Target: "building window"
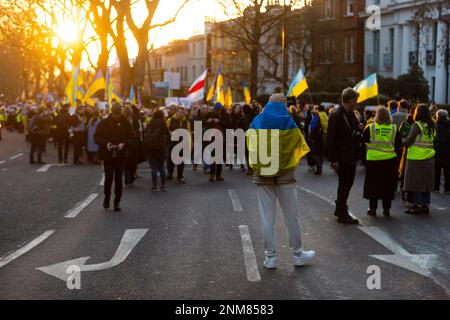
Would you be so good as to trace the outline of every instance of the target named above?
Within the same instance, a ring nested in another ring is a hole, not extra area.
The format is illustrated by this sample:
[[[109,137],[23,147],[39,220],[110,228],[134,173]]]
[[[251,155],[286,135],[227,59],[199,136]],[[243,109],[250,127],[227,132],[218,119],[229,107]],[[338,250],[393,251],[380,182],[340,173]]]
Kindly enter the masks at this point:
[[[193,78],[197,77],[196,76],[196,66],[195,65],[193,66],[192,67]]]
[[[324,63],[331,63],[332,61],[333,42],[331,37],[324,37],[322,40],[322,47],[321,62]]]
[[[347,0],[347,10],[346,14],[349,16],[353,16],[354,14],[354,0]]]
[[[345,36],[345,44],[344,42],[345,50],[345,62],[348,63],[354,63],[355,59],[355,36],[353,35],[347,35],[349,36]]]
[[[324,17],[326,18],[330,18],[334,17],[334,4],[333,0],[325,0],[324,3]]]

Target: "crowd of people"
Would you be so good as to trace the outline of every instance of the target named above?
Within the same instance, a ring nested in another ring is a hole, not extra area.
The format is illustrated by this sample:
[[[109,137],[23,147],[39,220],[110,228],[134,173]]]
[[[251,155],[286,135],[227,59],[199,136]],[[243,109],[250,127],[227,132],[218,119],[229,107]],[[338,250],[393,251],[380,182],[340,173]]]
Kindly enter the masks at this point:
[[[391,205],[395,192],[400,188],[402,199],[408,206],[406,213],[429,213],[430,192],[439,192],[441,188],[441,176],[444,172],[444,193],[450,194],[450,122],[447,111],[434,109],[424,104],[412,104],[405,100],[388,102],[386,107],[374,109],[367,108],[363,113],[358,112],[354,92],[346,90],[341,105],[327,107],[320,104],[286,105],[289,114],[304,136],[310,150],[306,158],[310,171],[317,175],[322,175],[324,159],[328,159],[339,178],[335,214],[342,223],[357,223],[357,219],[348,214],[347,198],[353,184],[355,168],[359,163],[367,166],[364,187],[364,198],[369,200],[368,215],[376,215],[377,200],[382,200],[383,214],[389,217]],[[120,116],[130,128],[130,137],[126,138],[126,148],[120,154],[125,186],[131,188],[138,177],[137,170],[138,164],[148,161],[152,170],[152,192],[166,191],[166,181],[176,179],[180,184],[185,184],[184,163],[174,165],[170,155],[177,142],[170,139],[171,133],[181,127],[193,133],[194,121],[201,121],[203,131],[214,128],[225,134],[225,130],[230,129],[247,131],[255,117],[263,111],[262,105],[255,102],[250,105],[236,105],[228,109],[217,103],[213,105],[201,104],[187,108],[173,104],[168,107],[161,107],[155,100],[145,107],[137,106],[128,101],[120,105]],[[69,150],[73,149],[73,164],[82,165],[85,161],[95,164],[105,161],[105,151],[97,139],[98,125],[112,113],[113,108],[100,109],[80,103],[74,109],[68,104],[59,105],[50,102],[43,105],[27,104],[20,102],[15,105],[0,105],[0,123],[9,130],[24,132],[30,145],[29,164],[44,164],[43,157],[50,142],[57,150],[59,163],[68,163]],[[208,165],[204,163],[201,169],[208,174],[211,182],[224,180],[222,162]],[[245,164],[240,163],[240,170],[252,176],[254,171],[248,164],[248,151],[247,146]],[[201,150],[210,143],[204,141]],[[198,164],[193,164],[193,169],[198,171]],[[228,169],[233,170],[234,165],[228,164]],[[345,101],[347,95],[354,100]],[[160,179],[159,189],[157,183],[158,175]]]
[[[389,217],[396,191],[400,190],[408,214],[430,214],[431,192],[440,192],[442,172],[444,173],[444,194],[450,194],[450,120],[447,110],[438,110],[427,105],[392,100],[374,109],[367,108],[363,113],[357,111],[358,93],[349,87],[343,91],[341,104],[327,108],[320,104],[290,105],[283,94],[273,94],[265,106],[255,102],[250,105],[235,105],[229,109],[218,103],[211,105],[201,104],[186,108],[180,105],[161,106],[155,101],[145,107],[137,106],[128,101],[122,104],[116,101],[109,107],[101,109],[79,103],[75,109],[69,104],[56,105],[52,103],[36,106],[21,103],[11,106],[0,106],[0,124],[8,129],[25,133],[30,146],[29,158],[30,164],[44,164],[43,157],[50,142],[57,151],[59,163],[68,163],[71,147],[75,166],[84,164],[83,159],[93,164],[103,163],[105,178],[103,207],[107,210],[110,206],[112,184],[114,184],[114,211],[120,211],[123,181],[126,187],[132,187],[139,176],[137,170],[139,164],[148,161],[151,168],[152,192],[167,191],[166,181],[175,179],[180,184],[185,184],[184,163],[174,163],[171,154],[178,142],[170,138],[176,129],[185,129],[192,135],[195,122],[201,122],[203,133],[209,129],[216,129],[224,135],[227,129],[284,131],[286,141],[280,143],[284,157],[280,155],[281,167],[269,175],[262,174],[262,164],[249,162],[250,142],[245,143],[245,162],[240,164],[240,170],[253,177],[253,181],[257,186],[258,201],[261,218],[266,258],[264,266],[271,269],[276,267],[277,259],[274,229],[276,200],[280,202],[289,234],[289,240],[294,256],[294,265],[301,266],[314,257],[316,252],[302,249],[295,170],[303,154],[307,154],[307,164],[314,175],[322,175],[325,158],[338,176],[338,183],[335,215],[339,223],[358,224],[359,220],[350,215],[347,201],[354,182],[357,165],[365,165],[365,175],[363,197],[368,200],[368,216],[376,216],[379,199],[382,203],[384,217]],[[223,181],[223,163],[233,170],[234,166],[224,160],[219,163],[201,164],[203,172],[209,175],[209,182]],[[195,158],[195,152],[203,151],[212,141],[202,141],[200,149],[193,147],[189,157]],[[193,170],[197,172],[199,164],[193,164]]]

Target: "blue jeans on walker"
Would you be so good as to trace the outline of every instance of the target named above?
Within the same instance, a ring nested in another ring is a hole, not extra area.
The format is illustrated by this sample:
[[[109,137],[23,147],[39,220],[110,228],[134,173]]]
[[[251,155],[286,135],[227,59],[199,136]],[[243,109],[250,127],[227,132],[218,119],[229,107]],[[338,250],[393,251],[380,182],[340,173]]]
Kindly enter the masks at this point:
[[[413,198],[414,200],[414,206],[422,205],[429,206],[431,201],[430,196],[430,192],[414,192]]]

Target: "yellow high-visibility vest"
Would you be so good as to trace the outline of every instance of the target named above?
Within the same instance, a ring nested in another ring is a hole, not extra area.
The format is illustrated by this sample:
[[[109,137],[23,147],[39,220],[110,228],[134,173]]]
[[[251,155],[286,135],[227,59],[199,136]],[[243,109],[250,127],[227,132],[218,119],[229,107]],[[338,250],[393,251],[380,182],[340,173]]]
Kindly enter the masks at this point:
[[[427,124],[419,122],[416,122],[420,129],[420,133],[416,137],[415,143],[408,148],[407,157],[408,160],[426,160],[434,157],[435,153],[433,142],[434,141],[434,137],[429,129]]]
[[[390,125],[374,123],[370,125],[370,143],[367,143],[367,152],[366,159],[370,161],[376,161],[392,159],[397,156],[395,151],[396,127],[394,124]]]

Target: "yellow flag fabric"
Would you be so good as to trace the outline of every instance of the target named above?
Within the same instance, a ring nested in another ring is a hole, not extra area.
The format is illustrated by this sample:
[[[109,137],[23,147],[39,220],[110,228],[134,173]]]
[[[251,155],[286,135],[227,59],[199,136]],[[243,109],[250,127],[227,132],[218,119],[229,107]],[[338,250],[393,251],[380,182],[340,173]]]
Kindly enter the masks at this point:
[[[245,82],[243,82],[243,92],[244,96],[245,104],[250,105],[251,103],[251,96],[249,88],[247,87]]]
[[[378,92],[377,75],[374,73],[369,76],[365,79],[358,83],[353,89],[359,93],[359,97],[357,102],[360,103],[365,101],[371,98],[375,97],[379,94]]]
[[[214,81],[209,89],[206,100],[209,101],[213,99],[214,98],[215,90],[215,84]]]
[[[231,108],[233,104],[233,101],[231,88],[232,87],[228,86],[225,98],[225,107],[227,108]]]
[[[89,85],[85,95],[85,99],[87,99],[91,98],[94,94],[100,90],[105,89],[106,89],[106,81],[101,70],[95,75],[95,77],[94,78]]]
[[[72,74],[67,85],[66,86],[65,91],[67,96],[67,100],[69,104],[73,107],[76,107],[76,99],[79,98],[78,88],[83,82],[82,78],[79,75],[80,70],[79,66],[75,66],[73,70]]]

